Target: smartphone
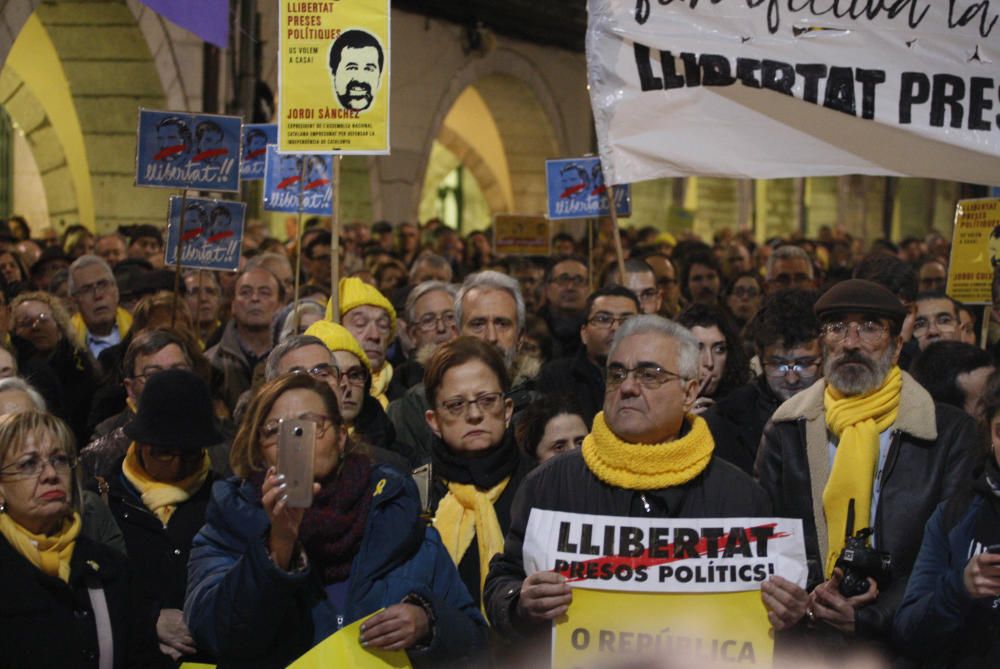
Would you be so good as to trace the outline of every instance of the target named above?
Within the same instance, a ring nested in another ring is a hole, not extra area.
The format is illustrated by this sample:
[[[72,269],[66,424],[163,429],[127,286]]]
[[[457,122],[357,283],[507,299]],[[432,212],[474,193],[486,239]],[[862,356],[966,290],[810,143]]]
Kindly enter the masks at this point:
[[[432,476],[431,464],[425,464],[413,470],[411,476],[417,486],[421,502],[421,509],[423,513],[430,514],[430,492]]]
[[[309,508],[313,502],[314,456],[316,433],[316,424],[310,421],[295,419],[281,419],[279,426],[278,451],[278,473],[285,476],[287,506],[291,508]]]

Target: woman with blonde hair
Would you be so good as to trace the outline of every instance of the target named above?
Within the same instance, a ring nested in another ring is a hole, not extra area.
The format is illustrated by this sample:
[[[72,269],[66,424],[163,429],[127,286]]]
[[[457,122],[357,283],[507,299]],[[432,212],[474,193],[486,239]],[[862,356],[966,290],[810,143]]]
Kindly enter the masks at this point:
[[[4,624],[0,626],[0,646],[4,647],[2,665],[14,667],[166,667],[171,665],[157,650],[152,613],[121,555],[81,534],[81,490],[76,472],[77,462],[73,435],[61,420],[36,409],[0,416],[0,587],[5,594],[0,608]]]
[[[377,466],[349,440],[331,386],[306,374],[289,374],[264,384],[250,402],[231,450],[231,466],[238,476],[214,486],[206,515],[206,523],[193,541],[185,606],[187,622],[197,647],[216,656],[220,667],[284,667],[342,627],[384,608],[363,624],[359,642],[370,648],[405,650],[414,664],[429,666],[475,658],[486,645],[486,627],[437,535],[421,518],[421,502],[413,479],[387,467]],[[307,508],[291,508],[286,494],[288,482],[277,470],[281,422],[295,418],[315,425],[312,504]]]

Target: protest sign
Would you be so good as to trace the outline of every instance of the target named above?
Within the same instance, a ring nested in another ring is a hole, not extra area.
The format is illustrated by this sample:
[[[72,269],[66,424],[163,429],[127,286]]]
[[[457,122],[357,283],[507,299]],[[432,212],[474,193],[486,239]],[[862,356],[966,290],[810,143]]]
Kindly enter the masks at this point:
[[[389,154],[390,28],[389,0],[279,0],[279,145],[281,151],[348,154]]]
[[[266,147],[270,144],[277,144],[277,124],[248,124],[243,126],[243,148],[240,166],[240,179],[244,181],[257,180],[262,180],[264,176],[266,159]]]
[[[136,186],[235,192],[239,191],[239,163],[241,139],[241,117],[204,114],[194,114],[140,109],[137,136],[136,169]]]
[[[543,216],[527,216],[499,214],[494,217],[494,253],[498,255],[548,255],[550,250],[550,222]]]
[[[807,571],[801,519],[739,518],[691,519],[616,517],[551,511],[534,508],[530,514],[523,545],[525,573],[552,570],[565,576],[574,593],[566,618],[558,621],[553,630],[553,667],[580,667],[583,655],[591,663],[603,654],[677,654],[683,650],[714,659],[749,657],[769,659],[773,651],[766,612],[760,602],[760,585],[774,574],[805,587]]]
[[[234,271],[238,269],[245,222],[245,204],[241,202],[171,196],[169,200],[169,209],[165,250],[165,264],[171,266],[176,263],[178,240],[183,215],[183,244],[181,267],[227,271]]]
[[[288,154],[278,153],[275,145],[267,146],[263,199],[264,209],[269,211],[290,212],[301,212],[307,214],[330,215],[332,211],[333,183],[332,157],[325,155]],[[304,183],[300,185],[304,173]]]
[[[552,220],[609,216],[610,212],[605,181],[599,157],[550,160],[546,160],[546,180],[548,199],[548,218]],[[614,189],[617,216],[626,217],[631,215],[631,203],[630,186],[622,185]]]
[[[590,0],[587,45],[588,76],[599,150],[608,184],[687,175],[770,178],[849,174],[909,175],[997,185],[1000,180],[1000,80],[993,57],[999,48],[998,7],[972,0],[847,3],[744,0],[670,2],[646,0]]]
[[[409,660],[404,651],[389,651],[363,648],[360,643],[360,626],[369,618],[365,618],[343,628],[325,639],[290,665],[288,669],[326,669],[332,667],[348,667],[360,669],[399,669],[411,667]]]
[[[946,293],[951,297],[965,304],[990,304],[992,300],[992,285],[995,269],[1000,267],[1000,199],[996,198],[962,200],[957,203],[948,272]]]
[[[613,592],[578,588],[573,590],[573,601],[564,619],[558,621],[553,630],[552,669],[570,669],[587,666],[620,666],[613,661],[643,657],[669,658],[672,666],[709,667],[726,664],[770,667],[773,651],[770,627],[759,591],[717,594],[668,594]]]

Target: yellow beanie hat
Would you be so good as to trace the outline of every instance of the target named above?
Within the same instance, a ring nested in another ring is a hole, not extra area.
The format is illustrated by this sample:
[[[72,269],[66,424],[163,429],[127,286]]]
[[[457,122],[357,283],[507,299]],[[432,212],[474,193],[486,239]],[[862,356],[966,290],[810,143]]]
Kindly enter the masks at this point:
[[[656,236],[655,241],[658,244],[667,244],[676,248],[677,244],[676,237],[669,232],[664,231],[660,233]]]
[[[397,319],[396,312],[390,301],[376,288],[356,277],[342,278],[339,285],[340,317],[356,307],[366,305],[381,308],[387,311],[391,321],[390,339],[395,336]],[[327,303],[326,320],[332,320],[332,299]]]
[[[371,374],[371,365],[367,356],[352,334],[344,327],[331,321],[320,320],[314,323],[305,331],[305,335],[316,337],[322,341],[331,352],[338,351],[347,351],[358,357]]]

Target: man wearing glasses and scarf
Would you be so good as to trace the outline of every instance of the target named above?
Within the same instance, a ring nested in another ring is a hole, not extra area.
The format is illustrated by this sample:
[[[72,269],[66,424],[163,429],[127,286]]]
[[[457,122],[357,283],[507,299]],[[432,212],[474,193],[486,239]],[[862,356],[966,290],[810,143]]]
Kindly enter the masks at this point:
[[[870,640],[893,656],[888,632],[919,548],[925,523],[937,505],[970,482],[977,438],[973,420],[956,408],[935,403],[927,392],[898,366],[903,321],[908,313],[898,298],[879,284],[854,278],[835,285],[818,300],[813,308],[820,321],[824,378],[780,406],[765,429],[756,461],[758,480],[771,496],[776,516],[803,519],[809,573],[806,591],[780,579],[764,588],[764,600],[776,629],[805,625],[836,644],[853,639]],[[870,547],[891,556],[890,579],[867,578],[867,591],[851,596],[841,588],[844,572],[837,564],[849,532],[852,536],[864,528],[873,528]]]

